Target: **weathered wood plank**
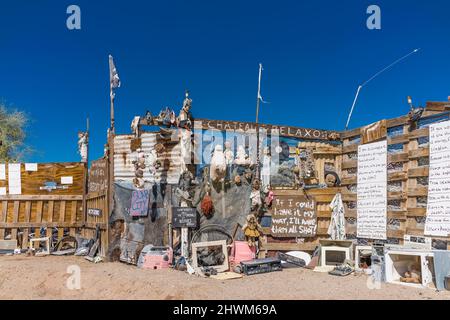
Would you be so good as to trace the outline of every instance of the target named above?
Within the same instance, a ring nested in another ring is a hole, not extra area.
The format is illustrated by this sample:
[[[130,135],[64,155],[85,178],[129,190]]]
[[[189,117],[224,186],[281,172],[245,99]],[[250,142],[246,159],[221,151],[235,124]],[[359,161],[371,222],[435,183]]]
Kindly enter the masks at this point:
[[[2,209],[0,219],[0,223],[6,223],[7,218],[8,206],[8,201],[2,201]],[[5,236],[5,231],[4,229],[0,229],[0,240],[3,240]]]
[[[388,145],[401,144],[408,143],[409,141],[409,134],[403,134],[401,135],[395,136],[387,139],[387,141]]]
[[[414,188],[409,188],[408,191],[408,197],[416,197],[427,196],[428,194],[428,188],[426,187],[416,187]]]
[[[47,222],[49,223],[53,222],[54,205],[54,201],[49,201],[48,204],[48,213]],[[46,234],[46,236],[51,238],[53,232],[52,227],[47,227]]]
[[[399,117],[391,119],[387,119],[386,122],[386,126],[389,128],[398,126],[406,124],[409,120],[409,117],[407,116],[403,116]]]
[[[0,228],[27,228],[25,227],[31,228],[40,227],[53,228],[57,227],[66,228],[74,227],[79,228],[96,229],[97,224],[100,226],[100,229],[106,229],[107,224],[105,223],[87,223],[77,222],[75,225],[70,222],[40,222],[42,223],[31,222],[25,223],[27,222],[8,222],[6,223],[0,223]]]
[[[343,154],[356,152],[358,149],[358,144],[350,144],[352,145],[343,146],[342,151]]]
[[[100,191],[102,192],[98,192],[88,193],[86,196],[86,200],[90,200],[103,197],[106,196],[106,191]]]
[[[77,201],[73,201],[71,202],[71,206],[70,219],[71,225],[75,225],[76,224],[77,208]],[[70,230],[70,234],[71,236],[75,236],[76,234],[76,228],[72,227]]]
[[[340,136],[342,140],[354,137],[361,135],[360,134],[361,129],[360,128],[356,128],[354,129],[349,130],[341,132],[340,131]]]
[[[423,137],[428,137],[429,135],[429,128],[427,127],[425,128],[423,128],[411,131],[409,137],[410,141],[411,140],[417,139]]]
[[[0,196],[0,201],[6,200],[11,201],[63,201],[80,200],[84,199],[82,195],[6,195],[4,196]]]
[[[408,176],[407,172],[401,171],[402,172],[398,172],[388,173],[388,180],[389,182],[394,181],[403,181],[407,180]]]
[[[408,177],[410,178],[423,177],[427,177],[429,174],[429,168],[424,166],[423,167],[413,168],[408,169]]]
[[[355,176],[351,176],[353,177],[346,177],[341,179],[341,185],[345,186],[348,185],[356,184],[357,182],[357,177]]]
[[[408,208],[407,211],[408,211],[407,214],[408,217],[422,217],[426,215],[426,208]]]
[[[342,164],[342,169],[345,169],[356,168],[358,163],[357,160],[346,160],[348,161],[343,161]]]
[[[274,242],[270,242],[262,244],[261,250],[272,251],[313,251],[318,244],[313,242],[297,243],[286,243],[280,242],[282,243]]]
[[[406,152],[402,152],[400,153],[388,155],[388,162],[406,162],[409,160],[408,153]]]
[[[22,249],[27,249],[28,247],[28,241],[29,231],[29,227],[24,227],[22,237]],[[30,222],[31,212],[31,201],[27,201],[25,204],[25,223],[29,223]]]
[[[14,201],[13,214],[13,223],[17,223],[19,218],[19,214],[20,202],[18,201]],[[17,238],[17,228],[12,228],[11,233],[11,238],[12,240],[16,240]]]
[[[387,192],[387,196],[388,200],[406,200],[407,198],[407,196],[405,192],[401,191],[390,191],[392,192]]]
[[[448,102],[441,102],[427,101],[425,110],[428,111],[442,112],[449,111],[450,109],[450,103]]]
[[[42,222],[43,212],[43,201],[39,201],[37,202],[36,213],[36,223],[40,224]],[[40,237],[40,225],[39,225],[35,227],[35,237]],[[37,249],[39,248],[39,242],[35,242],[34,245],[36,250]]]
[[[424,157],[428,157],[429,155],[429,148],[421,148],[414,150],[410,150],[408,154],[410,160],[419,158]]]
[[[59,221],[60,223],[64,223],[65,221],[66,203],[65,201],[61,201],[60,204]],[[60,240],[64,235],[64,228],[59,228],[58,231],[58,240]]]

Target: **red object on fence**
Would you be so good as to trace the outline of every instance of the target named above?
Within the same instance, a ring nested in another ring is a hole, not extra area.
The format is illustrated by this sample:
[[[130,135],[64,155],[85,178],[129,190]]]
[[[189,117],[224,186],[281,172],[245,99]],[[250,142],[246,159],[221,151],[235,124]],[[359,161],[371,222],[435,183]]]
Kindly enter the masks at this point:
[[[203,214],[207,217],[211,216],[213,214],[214,210],[214,208],[213,203],[211,198],[207,193],[203,199],[201,203],[201,210]]]

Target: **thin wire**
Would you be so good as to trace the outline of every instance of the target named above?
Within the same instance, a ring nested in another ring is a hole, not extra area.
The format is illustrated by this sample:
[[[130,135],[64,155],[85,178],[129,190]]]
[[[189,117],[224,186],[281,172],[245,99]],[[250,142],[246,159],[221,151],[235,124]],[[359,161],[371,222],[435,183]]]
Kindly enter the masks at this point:
[[[352,114],[358,98],[361,89],[368,83],[377,77],[382,73],[391,68],[395,65],[397,64],[411,55],[419,51],[420,49],[421,48],[416,48],[411,52],[400,58],[396,60],[392,63],[376,73],[371,77],[363,83],[360,85],[358,87],[353,103],[346,123],[345,130],[347,130]]]
[[[391,68],[395,65],[397,64],[411,55],[419,51],[420,49],[421,48],[416,48],[418,49],[415,49],[411,52],[404,56],[398,59],[392,63],[375,74],[361,85],[361,87],[365,86],[368,83],[374,79],[382,73],[387,70]]]

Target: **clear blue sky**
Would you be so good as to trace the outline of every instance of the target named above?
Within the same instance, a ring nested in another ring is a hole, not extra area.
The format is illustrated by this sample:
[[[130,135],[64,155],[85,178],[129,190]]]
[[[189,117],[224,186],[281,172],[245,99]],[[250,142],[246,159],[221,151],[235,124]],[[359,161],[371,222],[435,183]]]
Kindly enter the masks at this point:
[[[411,95],[416,105],[424,104],[428,100],[446,100],[450,93],[450,4],[446,1],[366,1],[358,0],[336,1],[178,1],[52,1],[48,0],[28,1],[2,1],[0,7],[0,98],[9,105],[27,111],[33,120],[29,130],[28,143],[37,151],[27,160],[41,162],[78,161],[76,132],[85,127],[85,119],[89,115],[91,124],[91,160],[101,156],[109,122],[109,88],[108,53],[114,56],[122,83],[116,94],[116,124],[118,133],[128,133],[133,115],[144,114],[147,108],[156,114],[164,105],[179,110],[185,89],[190,89],[193,101],[193,113],[195,117],[249,121],[254,121],[258,63],[264,64],[262,95],[270,104],[262,105],[260,122],[340,130],[344,127],[357,85],[390,62],[418,47],[423,49],[363,88],[351,125],[355,127],[381,119],[399,116],[407,112],[406,96]],[[366,29],[366,9],[371,3],[381,6],[382,30]],[[81,7],[81,30],[69,31],[66,27],[66,7],[75,3]]]

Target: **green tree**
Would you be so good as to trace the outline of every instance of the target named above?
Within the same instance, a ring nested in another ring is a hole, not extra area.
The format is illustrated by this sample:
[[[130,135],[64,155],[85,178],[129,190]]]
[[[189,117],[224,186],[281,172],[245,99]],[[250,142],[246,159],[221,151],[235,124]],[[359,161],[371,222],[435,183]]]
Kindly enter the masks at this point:
[[[32,150],[25,144],[26,132],[26,128],[29,122],[29,117],[22,111],[14,110],[10,110],[2,103],[0,103],[0,163],[9,162],[14,162],[21,161],[25,155],[29,153]]]

